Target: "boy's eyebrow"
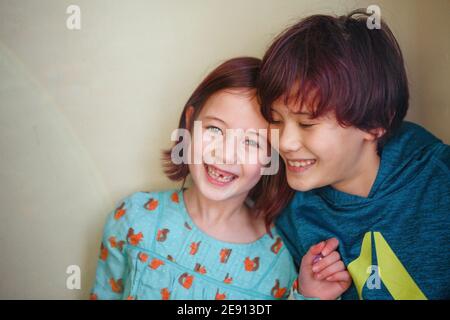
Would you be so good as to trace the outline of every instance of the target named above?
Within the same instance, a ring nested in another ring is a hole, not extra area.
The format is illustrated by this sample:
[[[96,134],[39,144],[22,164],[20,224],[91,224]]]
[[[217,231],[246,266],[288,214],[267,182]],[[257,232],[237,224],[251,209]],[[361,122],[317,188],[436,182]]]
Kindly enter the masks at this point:
[[[297,112],[299,113],[294,113],[297,114],[302,115],[311,116],[312,114],[308,112]]]
[[[310,116],[313,114],[309,112],[300,111],[302,112],[293,112],[293,114],[299,115],[303,115]],[[278,114],[278,111],[273,108],[272,108],[269,110],[277,112]]]

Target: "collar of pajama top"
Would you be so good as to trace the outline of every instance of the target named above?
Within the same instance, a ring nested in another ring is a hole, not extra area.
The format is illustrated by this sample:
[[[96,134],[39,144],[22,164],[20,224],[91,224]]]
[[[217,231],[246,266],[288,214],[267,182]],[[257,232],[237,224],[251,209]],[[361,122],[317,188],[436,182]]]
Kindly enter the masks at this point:
[[[267,233],[256,241],[242,244],[221,241],[210,236],[197,227],[186,210],[182,190],[168,190],[159,192],[136,192],[119,202],[114,210],[109,214],[105,224],[95,282],[91,295],[91,299],[240,299],[286,299],[289,295],[297,275],[293,260],[276,229],[272,229],[273,238]]]

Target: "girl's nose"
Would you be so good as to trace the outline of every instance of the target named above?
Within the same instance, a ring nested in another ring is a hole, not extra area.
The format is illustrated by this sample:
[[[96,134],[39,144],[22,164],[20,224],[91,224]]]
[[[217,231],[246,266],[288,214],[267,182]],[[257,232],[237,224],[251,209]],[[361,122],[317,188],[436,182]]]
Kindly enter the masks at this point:
[[[227,136],[227,139],[225,139],[223,154],[223,159],[224,163],[229,164],[236,164],[237,162],[237,155],[238,143],[234,137],[235,136]]]

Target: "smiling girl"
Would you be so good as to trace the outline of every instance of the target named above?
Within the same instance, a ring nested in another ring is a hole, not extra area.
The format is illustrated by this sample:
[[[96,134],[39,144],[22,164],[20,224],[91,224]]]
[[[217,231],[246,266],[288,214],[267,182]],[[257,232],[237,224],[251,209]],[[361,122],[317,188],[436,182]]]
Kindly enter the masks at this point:
[[[260,61],[254,58],[237,58],[225,62],[217,68],[199,85],[185,105],[178,128],[193,134],[185,149],[175,153],[183,138],[176,142],[173,148],[164,152],[165,173],[172,181],[183,181],[182,189],[157,192],[138,192],[126,197],[108,217],[105,225],[92,299],[284,299],[288,297],[292,286],[302,289],[295,297],[334,299],[341,295],[350,285],[350,279],[337,253],[337,242],[333,239],[313,246],[303,260],[301,271],[301,287],[296,280],[298,275],[291,256],[273,224],[274,217],[287,204],[279,200],[278,194],[292,192],[284,182],[284,173],[276,175],[262,175],[263,163],[247,161],[243,155],[260,159],[271,152],[265,132],[269,125],[261,114],[255,91]],[[312,271],[313,261],[320,252],[323,257],[321,264],[329,267],[327,277],[344,272],[348,276],[345,281],[317,279]],[[230,142],[228,132],[245,131],[245,135],[237,135],[237,149],[223,153],[213,145],[215,141]],[[174,161],[174,156],[202,161],[185,161],[181,163]],[[184,187],[188,174],[193,181],[189,188]],[[195,121],[200,124],[200,131],[193,130]],[[205,158],[209,147],[212,152],[209,161]]]

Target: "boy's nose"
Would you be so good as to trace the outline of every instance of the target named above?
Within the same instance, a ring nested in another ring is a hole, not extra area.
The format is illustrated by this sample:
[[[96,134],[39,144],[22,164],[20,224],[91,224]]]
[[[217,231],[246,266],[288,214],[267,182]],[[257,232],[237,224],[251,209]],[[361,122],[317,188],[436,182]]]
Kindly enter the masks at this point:
[[[280,150],[283,153],[295,152],[299,150],[302,146],[301,137],[298,129],[294,128],[292,124],[286,124],[285,128],[282,131],[280,138],[280,144],[279,142]]]

